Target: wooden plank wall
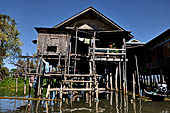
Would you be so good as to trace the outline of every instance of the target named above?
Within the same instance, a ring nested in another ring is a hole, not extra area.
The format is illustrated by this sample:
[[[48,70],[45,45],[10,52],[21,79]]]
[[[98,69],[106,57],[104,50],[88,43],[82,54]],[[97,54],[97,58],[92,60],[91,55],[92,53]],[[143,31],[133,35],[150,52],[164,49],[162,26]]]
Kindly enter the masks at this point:
[[[66,45],[67,41],[69,44],[69,41],[70,35],[64,34],[51,34],[39,33],[38,36],[37,51],[39,56],[42,52],[42,47],[44,43],[44,50],[43,48],[44,52],[44,55],[56,55],[56,53],[54,52],[51,52],[47,51],[47,47],[50,46],[57,46],[57,51],[55,52],[60,53],[64,54],[66,50]]]

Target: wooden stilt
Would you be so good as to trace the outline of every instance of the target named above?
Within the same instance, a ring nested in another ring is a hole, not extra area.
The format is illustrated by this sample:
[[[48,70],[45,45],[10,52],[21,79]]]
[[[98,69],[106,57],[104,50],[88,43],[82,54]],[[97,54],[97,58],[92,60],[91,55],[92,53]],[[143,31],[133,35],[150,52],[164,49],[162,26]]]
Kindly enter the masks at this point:
[[[133,98],[135,101],[135,74],[134,73],[132,74],[133,78]]]
[[[121,78],[122,80],[121,73],[121,60],[120,58],[119,67],[119,74],[120,86],[120,91],[122,88],[122,82]]]
[[[125,92],[127,95],[127,72],[126,74],[127,70],[126,59],[126,45],[125,38],[123,38],[124,47],[125,51],[124,49],[125,56],[124,54],[125,59],[124,57],[124,61],[125,65],[124,63],[125,67],[124,65],[125,70],[124,68],[125,81]]]
[[[46,94],[46,99],[50,97],[49,96],[50,90],[49,92],[50,88],[50,84],[48,84],[48,86]]]
[[[112,79],[113,74],[112,71],[110,74],[110,89],[113,90],[113,83],[112,85],[113,81],[112,82],[113,78]]]
[[[106,88],[109,89],[109,76],[107,72],[106,81]]]
[[[27,68],[27,61],[26,64],[24,71],[25,69],[25,73],[24,82],[24,95],[26,95],[26,80]]]
[[[124,50],[125,56],[124,54],[123,67],[123,82],[124,94],[127,94],[127,82],[126,71],[126,51],[125,52]],[[123,38],[123,48],[126,50],[126,48],[125,38]]]
[[[77,44],[78,34],[78,30],[76,28],[76,33],[75,46],[75,53],[74,66],[74,75],[76,71],[76,63],[77,51]]]
[[[18,79],[17,75],[15,75],[16,77],[16,93],[18,93]]]
[[[113,105],[113,91],[111,91],[110,94],[110,105]]]
[[[138,67],[138,63],[137,56],[135,54],[136,67],[137,80],[138,78],[137,82],[138,80],[138,91],[140,96],[141,96],[140,93],[141,95],[140,90],[141,90],[140,85],[140,80]]]
[[[96,98],[97,102],[99,99],[98,95],[99,93],[98,84],[97,82],[96,89]]]
[[[118,105],[119,107],[118,102],[118,94],[119,93],[115,92],[115,98],[116,110],[117,112],[115,113],[119,113],[119,112]]]
[[[62,99],[63,92],[63,88],[61,83],[60,94],[60,99]]]
[[[118,66],[116,66],[115,77],[115,88],[117,92],[118,90],[118,86],[117,82],[118,74]]]

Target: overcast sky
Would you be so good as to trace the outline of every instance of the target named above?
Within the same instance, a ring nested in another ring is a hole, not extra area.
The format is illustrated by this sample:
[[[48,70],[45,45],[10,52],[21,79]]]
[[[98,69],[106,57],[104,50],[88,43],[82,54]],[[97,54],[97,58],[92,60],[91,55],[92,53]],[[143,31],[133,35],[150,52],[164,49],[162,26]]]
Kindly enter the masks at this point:
[[[166,30],[170,27],[170,0],[0,0],[0,14],[6,14],[10,16],[16,20],[18,28],[21,34],[20,37],[24,44],[23,48],[23,55],[27,54],[31,55],[36,52],[36,46],[32,44],[32,40],[37,38],[37,34],[34,27],[52,27],[57,24],[74,15],[90,6],[94,7],[100,12],[109,18],[122,27],[126,30],[131,31],[135,39],[146,42],[150,40]]]

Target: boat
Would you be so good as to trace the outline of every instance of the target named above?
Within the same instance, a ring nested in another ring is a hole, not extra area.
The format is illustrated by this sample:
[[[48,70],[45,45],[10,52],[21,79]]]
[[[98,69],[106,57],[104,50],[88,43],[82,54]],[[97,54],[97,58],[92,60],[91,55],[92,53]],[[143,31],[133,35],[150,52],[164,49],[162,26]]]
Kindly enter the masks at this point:
[[[167,98],[167,84],[158,84],[156,89],[155,87],[153,91],[148,91],[145,89],[144,88],[145,96],[148,97],[153,101],[163,101],[166,96]]]
[[[148,90],[144,89],[145,95],[145,97],[149,97],[152,101],[163,101],[166,96],[167,95],[163,95],[156,92],[150,91],[146,91]]]

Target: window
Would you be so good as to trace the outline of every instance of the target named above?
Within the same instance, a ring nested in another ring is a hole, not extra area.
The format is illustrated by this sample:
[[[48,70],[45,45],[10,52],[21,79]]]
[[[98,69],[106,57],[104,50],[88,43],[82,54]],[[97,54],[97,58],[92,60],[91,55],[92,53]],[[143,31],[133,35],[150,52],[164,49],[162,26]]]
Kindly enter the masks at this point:
[[[57,46],[48,46],[47,49],[48,52],[57,52]]]

